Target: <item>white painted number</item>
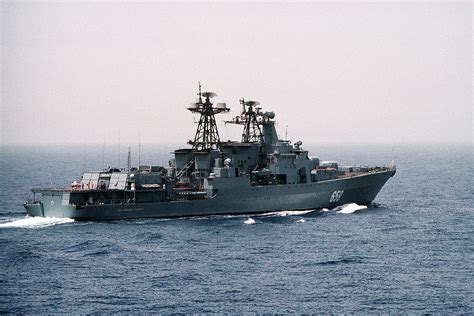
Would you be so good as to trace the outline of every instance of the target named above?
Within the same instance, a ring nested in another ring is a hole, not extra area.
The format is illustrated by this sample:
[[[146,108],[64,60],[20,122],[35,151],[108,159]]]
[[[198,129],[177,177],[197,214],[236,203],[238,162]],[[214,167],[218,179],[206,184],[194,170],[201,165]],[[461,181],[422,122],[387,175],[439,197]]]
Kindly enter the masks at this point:
[[[334,191],[329,201],[330,203],[337,202],[339,201],[342,196],[344,192],[343,190],[337,190],[339,191]]]

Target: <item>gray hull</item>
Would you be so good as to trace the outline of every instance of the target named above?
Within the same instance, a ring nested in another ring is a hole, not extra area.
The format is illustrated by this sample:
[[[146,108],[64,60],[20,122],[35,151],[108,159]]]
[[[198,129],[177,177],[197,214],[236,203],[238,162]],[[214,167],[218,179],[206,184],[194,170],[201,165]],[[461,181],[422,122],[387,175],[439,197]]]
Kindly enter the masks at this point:
[[[200,200],[189,200],[154,203],[135,203],[91,205],[79,208],[62,200],[62,194],[53,195],[44,197],[42,202],[26,203],[25,207],[31,216],[60,217],[72,218],[78,220],[110,220],[140,218],[178,217],[233,214],[256,214],[274,211],[291,210],[302,210],[324,208],[331,208],[348,203],[367,204],[373,201],[378,193],[389,178],[394,175],[395,170],[385,170],[352,177],[302,184],[281,185],[251,186],[247,177],[242,177],[229,181],[217,178],[212,182],[215,192],[213,198]]]

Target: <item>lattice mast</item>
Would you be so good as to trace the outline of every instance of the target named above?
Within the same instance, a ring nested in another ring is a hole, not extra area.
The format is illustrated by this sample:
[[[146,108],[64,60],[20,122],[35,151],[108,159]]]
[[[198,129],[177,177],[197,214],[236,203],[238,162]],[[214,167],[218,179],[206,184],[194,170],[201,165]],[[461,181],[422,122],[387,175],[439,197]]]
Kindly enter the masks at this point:
[[[240,100],[243,107],[243,111],[246,118],[246,123],[244,126],[244,130],[242,136],[242,142],[256,142],[262,140],[262,132],[259,124],[257,118],[260,108],[258,108],[259,102],[255,101],[247,101],[247,102],[246,103],[244,99]],[[244,110],[247,105],[247,111]]]
[[[247,143],[262,141],[263,137],[262,131],[261,129],[259,119],[262,115],[262,113],[260,113],[259,102],[255,101],[245,101],[244,99],[239,100],[242,105],[242,111],[240,115],[234,118],[230,121],[225,122],[234,124],[243,125],[244,129],[242,135],[242,142]]]
[[[215,119],[215,114],[224,113],[229,111],[225,103],[218,103],[214,108],[211,98],[218,96],[212,92],[201,92],[201,86],[199,82],[198,102],[192,103],[188,110],[193,113],[200,114],[200,118],[194,139],[188,142],[193,146],[193,149],[199,150],[205,150],[219,147],[220,139],[217,126]]]

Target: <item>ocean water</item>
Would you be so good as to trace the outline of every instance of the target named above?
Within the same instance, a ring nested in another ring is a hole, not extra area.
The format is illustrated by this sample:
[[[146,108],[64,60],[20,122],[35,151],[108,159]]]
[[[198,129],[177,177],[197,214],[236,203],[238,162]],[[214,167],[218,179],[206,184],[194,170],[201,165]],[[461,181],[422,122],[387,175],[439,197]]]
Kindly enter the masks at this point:
[[[116,164],[118,158],[114,148],[106,148],[104,156],[102,146],[66,146],[0,147],[0,313],[93,313],[97,312],[224,313],[388,313],[474,313],[474,260],[473,158],[471,146],[440,145],[406,146],[307,146],[311,153],[323,159],[338,160],[342,164],[384,165],[394,158],[399,170],[381,191],[372,207],[365,208],[352,205],[332,210],[270,213],[259,216],[221,216],[169,219],[143,219],[107,222],[77,222],[69,219],[28,218],[21,204],[30,196],[29,187],[70,184],[83,170]],[[142,162],[164,164],[172,148],[143,146]],[[121,161],[127,161],[124,152]]]

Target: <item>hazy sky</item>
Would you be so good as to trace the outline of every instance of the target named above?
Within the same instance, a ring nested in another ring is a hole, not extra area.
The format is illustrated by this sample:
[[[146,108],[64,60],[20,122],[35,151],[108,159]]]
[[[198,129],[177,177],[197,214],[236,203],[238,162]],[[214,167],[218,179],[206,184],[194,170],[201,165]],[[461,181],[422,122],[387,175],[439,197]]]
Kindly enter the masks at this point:
[[[50,2],[2,1],[1,24],[2,35],[1,46],[1,144],[41,143],[116,143],[119,136],[124,146],[137,143],[139,132],[143,143],[183,144],[194,136],[193,116],[185,108],[195,100],[198,80],[202,81],[203,89],[217,92],[216,102],[224,102],[235,111],[218,119],[219,123],[239,113],[239,97],[260,101],[265,110],[276,111],[279,132],[282,137],[288,124],[288,138],[313,144],[328,143],[472,142],[472,6],[471,2],[443,3],[404,2],[388,3],[190,3]],[[240,128],[232,126],[220,127],[221,139],[240,138]]]

